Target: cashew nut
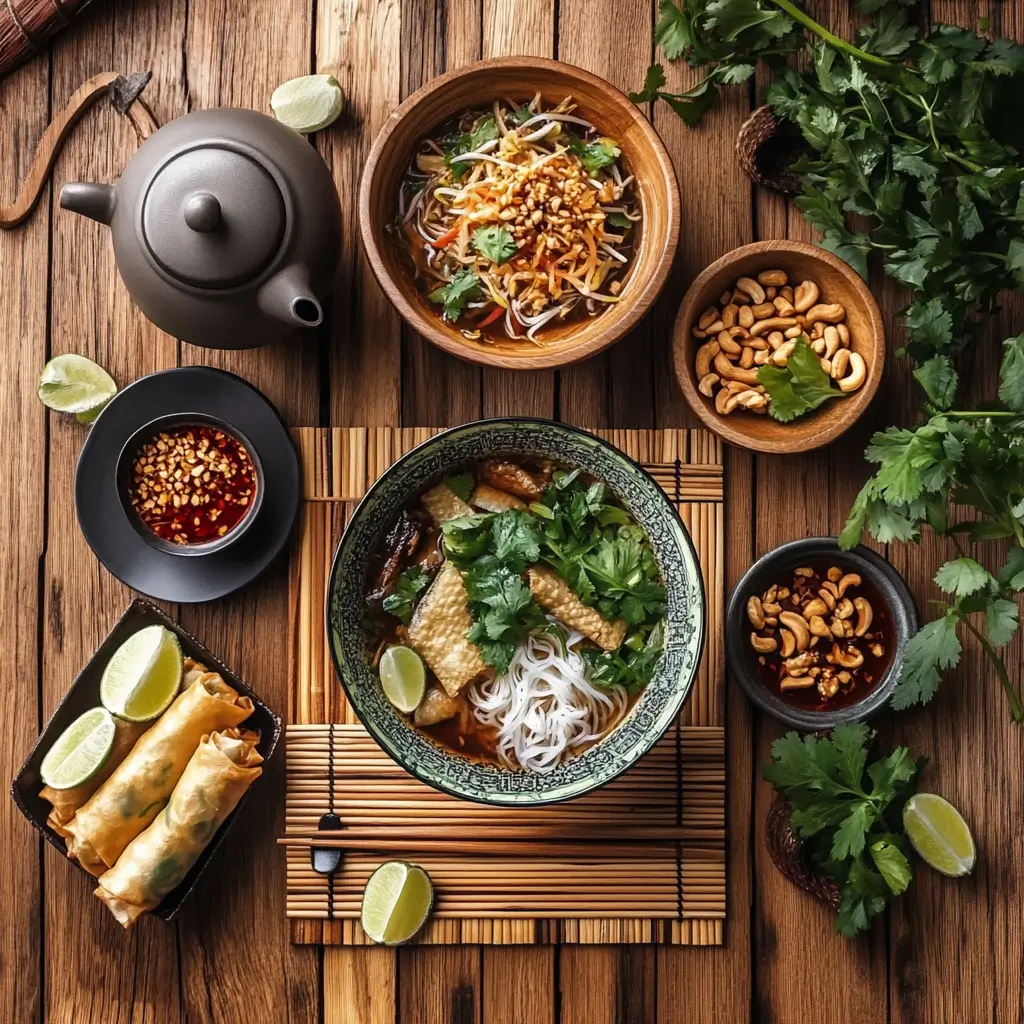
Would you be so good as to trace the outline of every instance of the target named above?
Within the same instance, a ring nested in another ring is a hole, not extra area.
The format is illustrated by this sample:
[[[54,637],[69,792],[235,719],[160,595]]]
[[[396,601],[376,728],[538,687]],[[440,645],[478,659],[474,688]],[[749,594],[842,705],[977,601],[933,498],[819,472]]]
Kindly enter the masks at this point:
[[[738,404],[754,412],[758,412],[767,408],[767,400],[763,394],[753,390],[747,390],[737,395]]]
[[[759,337],[752,337],[748,335],[740,340],[741,345],[757,350],[768,350],[769,346],[767,340]]]
[[[715,385],[720,382],[720,378],[718,374],[710,372],[701,377],[698,387],[699,392],[708,397],[713,397]]]
[[[768,601],[762,598],[762,609],[766,615],[778,615],[782,610],[781,605],[773,601]]]
[[[698,350],[695,358],[695,370],[698,376],[703,378],[709,373],[712,359],[720,352],[720,346],[717,340],[709,340],[702,345]]]
[[[834,594],[823,587],[818,592],[818,596],[824,603],[827,607],[829,611],[834,611],[836,604],[836,600]]]
[[[850,361],[848,374],[837,381],[841,391],[848,393],[856,390],[862,386],[866,377],[866,365],[862,356],[854,351],[850,351]]]
[[[736,380],[751,385],[758,384],[757,371],[753,369],[743,369],[735,366],[724,353],[720,352],[713,358],[713,367],[723,380]]]
[[[727,415],[733,411],[737,404],[737,395],[723,387],[717,394],[715,398],[715,408],[718,413],[722,415]]]
[[[824,321],[828,323],[837,323],[845,318],[845,310],[843,306],[837,303],[821,304],[815,305],[805,311],[805,316],[809,322],[820,321]]]
[[[806,650],[810,642],[811,636],[808,625],[801,616],[794,612],[786,611],[779,614],[780,623],[792,632],[798,650],[802,652]]]
[[[748,295],[755,304],[759,304],[765,302],[765,292],[758,282],[748,277],[741,277],[736,282],[736,288]]]
[[[761,653],[767,653],[775,651],[778,647],[776,640],[770,637],[761,637],[756,633],[752,632],[750,636],[751,643],[755,650]]]
[[[774,316],[776,312],[773,303],[768,302],[764,302],[751,307],[751,312],[756,319],[763,319],[769,317]]]
[[[802,609],[803,616],[808,622],[814,616],[820,616],[825,614],[829,610],[824,602],[818,598],[814,598],[806,603]]]
[[[833,616],[829,625],[832,635],[837,639],[841,639],[845,637],[845,629],[844,622],[837,617]]]
[[[850,334],[848,326],[844,323],[838,323],[836,328],[840,338],[840,345],[845,348],[850,348]]]
[[[849,367],[851,354],[849,349],[841,348],[833,355],[831,374],[832,378],[837,380],[845,377]]]
[[[778,315],[787,317],[795,315],[795,309],[791,302],[777,295],[773,300],[773,305]]]
[[[869,602],[862,597],[856,597],[853,602],[855,608],[857,612],[857,620],[854,632],[857,637],[864,636],[867,631],[870,627],[873,619],[873,611]]]
[[[813,677],[807,676],[802,677],[785,677],[780,682],[780,690],[783,691],[794,689],[809,688],[815,686],[815,681]]]
[[[731,290],[726,290],[721,294],[719,301],[719,305],[724,308],[726,306],[735,301]]]
[[[825,638],[831,638],[832,633],[828,626],[820,615],[815,615],[810,618],[808,626],[810,633],[815,636]]]
[[[816,664],[817,656],[808,650],[796,656],[785,659],[783,666],[786,674],[796,676],[800,675]]]
[[[738,324],[748,329],[753,326],[755,319],[754,314],[750,306],[740,306],[738,314]]]
[[[730,302],[724,306],[721,316],[722,322],[727,330],[736,324],[739,310],[739,307],[734,303]]]
[[[784,337],[787,339],[797,339],[803,335],[803,330],[800,326],[795,326],[787,329],[784,333]]]
[[[811,341],[811,347],[815,354],[819,356],[823,356],[825,349],[825,343],[823,338],[816,338]]]
[[[730,355],[735,356],[740,354],[741,348],[738,342],[734,340],[728,331],[724,330],[718,333],[717,339],[720,349]]]
[[[772,350],[777,350],[782,345],[784,344],[785,338],[782,332],[776,331],[768,333],[768,343]]]
[[[787,658],[793,654],[795,649],[795,639],[791,631],[785,628],[780,628],[780,636],[782,644],[781,653],[784,658]]]
[[[838,644],[834,643],[830,652],[825,658],[828,662],[846,669],[852,669],[860,667],[864,662],[863,655],[858,651],[854,649],[842,650]]]
[[[851,586],[859,586],[863,583],[860,575],[856,573],[847,573],[840,578],[837,585],[837,597],[843,597],[847,589]]]
[[[775,330],[785,330],[796,325],[796,320],[791,317],[772,317],[759,321],[751,328],[750,332],[752,336],[757,336],[768,333]]]
[[[794,293],[794,305],[797,312],[803,313],[810,309],[816,303],[820,293],[818,286],[812,281],[806,280],[796,286]]]
[[[783,367],[787,365],[789,358],[796,346],[796,339],[780,344],[770,358],[771,363],[776,366]]]
[[[840,337],[837,328],[831,325],[824,329],[823,335],[825,343],[825,356],[831,361],[836,352],[840,347]]]
[[[837,604],[835,612],[836,617],[841,620],[845,620],[851,617],[854,613],[854,607],[853,603],[849,598],[843,597]]]
[[[839,687],[839,681],[833,672],[825,671],[819,678],[817,684],[819,692],[825,697],[829,698],[835,695]]]
[[[799,577],[810,578],[814,576],[814,571],[812,568],[803,566],[794,569],[794,575]]]
[[[788,277],[784,271],[780,269],[772,269],[761,271],[757,276],[757,281],[764,286],[782,287],[787,285],[788,281]]]
[[[701,315],[698,321],[698,328],[707,331],[710,326],[719,318],[719,311],[713,306],[708,306]]]
[[[740,355],[739,366],[744,369],[748,369],[754,366],[754,350],[749,347],[744,347]]]

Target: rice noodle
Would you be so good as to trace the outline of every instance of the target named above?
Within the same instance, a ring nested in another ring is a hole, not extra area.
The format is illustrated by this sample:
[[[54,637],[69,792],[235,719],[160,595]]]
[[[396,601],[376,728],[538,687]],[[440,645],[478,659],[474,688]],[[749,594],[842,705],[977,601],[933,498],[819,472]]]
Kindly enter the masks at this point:
[[[476,685],[468,690],[471,714],[477,723],[497,730],[496,751],[501,764],[538,773],[551,772],[569,755],[597,741],[619,723],[628,708],[628,695],[623,687],[597,688],[588,681],[585,661],[575,648],[585,637],[573,630],[565,637],[547,632],[533,633],[515,653],[506,674]]]

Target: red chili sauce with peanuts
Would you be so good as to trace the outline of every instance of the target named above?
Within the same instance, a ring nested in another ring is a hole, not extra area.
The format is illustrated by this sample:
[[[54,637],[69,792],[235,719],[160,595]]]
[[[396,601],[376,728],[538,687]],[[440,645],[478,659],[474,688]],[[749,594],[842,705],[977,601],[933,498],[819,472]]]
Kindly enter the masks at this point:
[[[219,539],[237,527],[252,508],[257,488],[255,469],[244,445],[233,435],[215,426],[195,423],[160,432],[142,446],[134,459],[129,486],[130,503],[142,522],[155,534],[164,540],[181,545],[201,544]]]
[[[748,595],[747,612],[751,631],[747,642],[751,644],[761,684],[789,705],[804,710],[821,711],[847,707],[864,699],[879,683],[891,665],[894,631],[890,606],[872,581],[837,561],[820,563],[812,562],[781,574],[778,581],[761,594]]]

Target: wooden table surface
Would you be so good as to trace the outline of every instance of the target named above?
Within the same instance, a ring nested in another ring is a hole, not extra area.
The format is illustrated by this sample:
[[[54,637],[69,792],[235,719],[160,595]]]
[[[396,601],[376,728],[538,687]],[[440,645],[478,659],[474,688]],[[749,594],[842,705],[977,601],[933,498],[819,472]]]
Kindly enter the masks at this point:
[[[252,352],[204,352],[160,333],[134,308],[116,274],[107,229],[57,209],[51,191],[24,228],[0,234],[0,549],[6,694],[0,712],[1,774],[10,779],[69,683],[132,596],[95,561],[76,526],[71,483],[84,431],[72,418],[47,414],[34,395],[38,370],[51,354],[81,352],[105,365],[121,385],[161,368],[196,362],[230,368],[265,390],[291,424],[454,424],[490,414],[531,413],[594,426],[676,426],[691,423],[668,363],[670,324],[686,285],[704,265],[732,247],[759,238],[810,236],[799,214],[773,195],[752,190],[733,156],[733,141],[754,97],[737,91],[697,129],[687,129],[664,107],[653,115],[677,167],[682,191],[682,233],[676,269],[657,309],[632,336],[605,355],[570,370],[519,375],[485,371],[444,356],[404,329],[360,258],[354,210],[358,179],[371,139],[394,105],[433,75],[489,55],[540,54],[579,64],[625,88],[637,88],[653,53],[651,0],[127,0],[100,2],[45,53],[0,84],[0,197],[11,198],[46,122],[80,82],[98,71],[153,69],[147,97],[161,122],[189,110],[225,104],[265,109],[273,87],[294,76],[332,66],[350,99],[344,118],[316,141],[334,175],[345,210],[343,276],[323,331]],[[1024,1014],[1024,816],[1024,731],[1011,726],[997,683],[973,648],[929,708],[888,718],[880,731],[933,759],[922,784],[953,799],[973,825],[981,856],[972,878],[952,883],[922,868],[905,898],[860,942],[835,937],[830,914],[781,879],[767,858],[761,832],[772,793],[756,772],[780,728],[752,712],[735,686],[729,685],[730,883],[726,946],[700,949],[643,947],[330,949],[290,947],[284,916],[284,855],[274,844],[283,818],[283,759],[278,756],[214,866],[174,925],[150,919],[126,936],[74,872],[4,800],[0,814],[0,1020],[14,1024],[41,1020],[93,1024],[236,1021],[415,1022],[774,1022],[1018,1022]],[[796,536],[836,532],[866,471],[860,453],[872,427],[912,416],[908,368],[893,364],[867,422],[827,451],[786,459],[727,452],[728,586],[759,553]],[[169,609],[279,709],[285,709],[286,580],[283,564],[238,596],[206,606]],[[104,103],[87,114],[56,165],[55,182],[115,179],[137,147],[129,127]],[[944,0],[931,4],[931,17],[970,26],[990,14],[993,30],[1024,39],[1022,5]],[[922,601],[935,596],[928,581],[944,553],[928,542],[889,552]],[[843,35],[852,31],[846,0],[830,0],[815,11]],[[1024,327],[1023,304],[1014,299],[991,329],[999,339]],[[878,275],[873,281],[891,326],[902,296]],[[976,375],[994,381],[992,350]],[[1019,637],[1007,663],[1024,662]],[[670,84],[687,77],[670,67]]]

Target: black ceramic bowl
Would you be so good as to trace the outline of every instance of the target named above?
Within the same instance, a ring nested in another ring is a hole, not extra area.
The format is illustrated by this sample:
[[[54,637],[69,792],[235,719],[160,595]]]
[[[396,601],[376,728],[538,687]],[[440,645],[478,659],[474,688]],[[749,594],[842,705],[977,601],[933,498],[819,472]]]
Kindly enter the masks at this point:
[[[116,472],[117,491],[121,506],[130,525],[147,544],[163,552],[184,557],[205,555],[228,548],[242,538],[256,519],[264,498],[265,482],[261,463],[255,446],[236,428],[216,416],[198,412],[183,412],[158,417],[145,423],[130,436],[123,446],[118,457]],[[238,523],[222,537],[195,544],[176,544],[159,536],[145,524],[133,508],[130,499],[132,466],[141,448],[159,433],[172,431],[185,426],[203,426],[216,428],[231,436],[244,447],[251,463],[256,483],[255,499]]]
[[[877,714],[887,706],[902,670],[905,643],[918,630],[918,618],[912,596],[902,576],[885,560],[868,548],[860,546],[850,551],[842,551],[834,538],[821,537],[797,540],[780,546],[764,555],[747,570],[730,597],[726,619],[726,648],[729,668],[750,700],[763,711],[793,728],[805,731],[825,730],[844,722],[863,721]],[[889,619],[895,640],[891,660],[882,678],[861,700],[845,706],[827,710],[802,709],[787,703],[765,686],[758,674],[757,653],[750,644],[751,625],[747,616],[746,603],[751,594],[760,595],[772,585],[787,580],[798,566],[826,560],[859,574],[876,589],[888,606]]]

